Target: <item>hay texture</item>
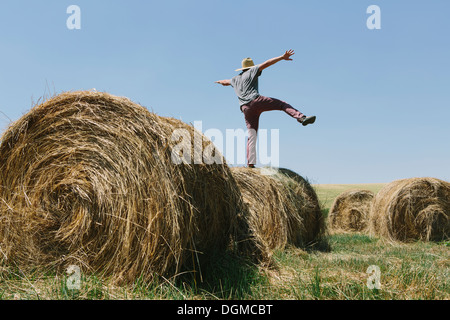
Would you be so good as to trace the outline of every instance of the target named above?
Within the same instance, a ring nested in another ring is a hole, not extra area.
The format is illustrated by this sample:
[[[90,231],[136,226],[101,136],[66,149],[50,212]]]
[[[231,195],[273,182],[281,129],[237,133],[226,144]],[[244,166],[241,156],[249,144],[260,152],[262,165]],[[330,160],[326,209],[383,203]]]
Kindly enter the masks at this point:
[[[385,237],[393,241],[410,241],[419,240],[428,241],[433,240],[437,241],[449,238],[450,232],[450,183],[434,178],[414,178],[410,179],[405,179],[392,182],[379,191],[375,197],[370,217],[370,233]]]
[[[328,222],[330,230],[341,231],[365,231],[368,226],[369,215],[371,210],[372,203],[374,196],[374,192],[367,190],[350,190],[343,193],[336,197],[331,207],[328,218]]]
[[[152,279],[155,274],[170,277],[183,270],[191,270],[199,254],[206,257],[209,252],[222,252],[229,244],[230,234],[235,217],[243,208],[239,190],[226,164],[212,164],[174,163],[172,149],[180,143],[200,153],[211,144],[206,137],[195,142],[173,138],[174,129],[185,129],[189,136],[200,135],[193,127],[175,119],[160,117],[126,98],[117,97],[106,93],[80,91],[63,93],[37,106],[8,128],[2,137],[0,148],[0,220],[0,242],[3,260],[21,267],[78,265],[82,270],[98,272],[119,280]]]
[[[275,250],[284,248],[289,245],[300,247],[305,247],[320,239],[324,231],[324,222],[319,203],[312,187],[302,177],[289,177],[286,172],[277,171],[268,172],[263,169],[253,169],[237,167],[230,169],[240,188],[245,203],[248,207],[248,215],[245,219],[248,226],[248,239],[256,249],[258,259],[262,262],[270,262],[270,258]]]

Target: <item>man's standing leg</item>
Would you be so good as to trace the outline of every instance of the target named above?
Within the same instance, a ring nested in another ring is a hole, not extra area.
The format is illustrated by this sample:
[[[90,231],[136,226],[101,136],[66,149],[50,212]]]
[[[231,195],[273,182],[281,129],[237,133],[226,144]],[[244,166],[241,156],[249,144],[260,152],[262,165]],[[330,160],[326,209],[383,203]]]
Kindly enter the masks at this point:
[[[248,106],[243,106],[242,110],[245,116],[245,120],[248,131],[247,150],[247,163],[249,166],[256,165],[257,160],[256,153],[257,134],[259,123],[259,118],[260,114],[258,111],[250,109]]]
[[[248,128],[248,132],[247,151],[247,162],[249,166],[253,166],[256,165],[257,158],[256,155],[257,132],[258,131],[252,128]]]

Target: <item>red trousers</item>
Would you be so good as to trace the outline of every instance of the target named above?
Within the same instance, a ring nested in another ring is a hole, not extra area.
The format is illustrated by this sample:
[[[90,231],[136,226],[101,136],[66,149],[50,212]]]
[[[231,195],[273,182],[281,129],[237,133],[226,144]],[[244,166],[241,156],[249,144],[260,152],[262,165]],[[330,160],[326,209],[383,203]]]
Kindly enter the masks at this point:
[[[243,113],[244,113],[246,125],[249,133],[247,144],[247,164],[256,164],[256,150],[257,132],[259,125],[259,118],[261,114],[266,111],[278,110],[286,112],[287,114],[296,119],[299,119],[304,116],[301,112],[297,110],[287,103],[283,101],[273,98],[262,96],[260,96],[247,104],[240,107]]]

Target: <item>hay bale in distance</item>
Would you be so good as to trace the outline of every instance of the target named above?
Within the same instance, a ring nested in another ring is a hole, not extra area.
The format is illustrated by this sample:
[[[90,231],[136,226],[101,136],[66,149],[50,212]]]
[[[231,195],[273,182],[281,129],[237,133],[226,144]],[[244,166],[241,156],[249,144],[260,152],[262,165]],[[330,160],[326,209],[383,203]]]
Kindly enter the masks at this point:
[[[365,190],[351,190],[342,193],[335,199],[331,207],[328,218],[329,220],[329,226],[331,230],[356,231],[364,231],[368,226],[368,221],[374,195],[373,191]]]
[[[317,198],[309,193],[312,189],[308,189],[306,180],[302,179],[303,183],[299,183],[295,178],[291,178],[285,173],[277,171],[270,175],[261,173],[261,169],[253,169],[238,167],[230,168],[241,190],[244,201],[248,206],[248,215],[245,219],[249,228],[249,240],[254,244],[258,251],[258,259],[262,262],[269,262],[274,250],[282,249],[289,245],[300,247],[304,247],[320,239],[324,232],[324,221]]]
[[[229,245],[230,235],[235,217],[243,208],[239,190],[226,164],[173,164],[171,150],[178,141],[172,141],[171,136],[175,128],[184,128],[194,135],[194,128],[178,120],[160,117],[128,99],[98,92],[80,91],[63,93],[37,106],[9,127],[2,137],[0,148],[1,167],[0,172],[0,246],[8,261],[24,268],[39,266],[65,267],[71,264],[79,265],[83,271],[91,271],[109,275],[114,279],[131,281],[137,277],[150,281],[155,274],[171,277],[186,269],[191,270],[195,253],[221,252]],[[206,137],[202,142],[192,145],[192,149],[201,149],[208,145]]]
[[[394,241],[411,241],[416,240],[431,241],[429,240],[437,241],[449,238],[450,232],[450,183],[434,178],[410,178],[391,182],[378,192],[375,197],[370,216],[370,230],[372,234],[382,236]]]

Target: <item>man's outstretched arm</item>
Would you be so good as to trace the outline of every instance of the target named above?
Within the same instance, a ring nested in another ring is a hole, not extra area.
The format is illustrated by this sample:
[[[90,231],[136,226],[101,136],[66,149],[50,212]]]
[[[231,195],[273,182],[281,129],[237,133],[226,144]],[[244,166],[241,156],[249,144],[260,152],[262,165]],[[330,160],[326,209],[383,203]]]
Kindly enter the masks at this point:
[[[281,56],[270,59],[259,65],[259,70],[261,71],[274,64],[282,60],[285,60],[292,61],[292,59],[290,57],[296,53],[292,49],[287,51]]]
[[[227,79],[228,80],[223,80],[215,81],[215,83],[218,83],[224,86],[230,86],[231,84],[231,80]]]

